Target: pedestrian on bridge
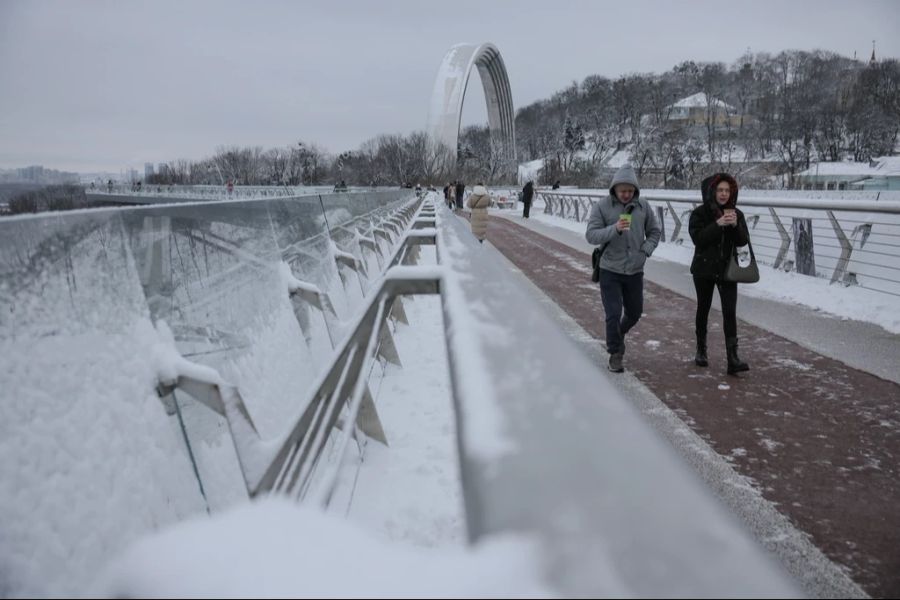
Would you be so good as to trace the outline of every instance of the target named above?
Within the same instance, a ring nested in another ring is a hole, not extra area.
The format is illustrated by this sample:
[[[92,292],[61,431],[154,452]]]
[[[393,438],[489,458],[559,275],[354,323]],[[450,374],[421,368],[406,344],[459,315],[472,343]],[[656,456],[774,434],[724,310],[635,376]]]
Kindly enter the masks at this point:
[[[443,193],[445,202],[448,208],[452,209],[453,202],[453,198],[455,194],[455,182],[449,182],[443,189]]]
[[[490,195],[482,183],[477,183],[467,201],[467,205],[471,210],[471,229],[473,234],[477,239],[482,244],[486,235],[488,223],[488,208],[491,202]]]
[[[737,352],[738,346],[736,313],[737,283],[724,280],[724,274],[735,248],[748,245],[750,238],[744,214],[736,206],[739,187],[734,177],[726,173],[718,173],[703,180],[701,184],[703,204],[691,212],[689,223],[689,232],[694,245],[694,255],[690,270],[692,274],[697,296],[697,304],[695,321],[696,347],[695,365],[703,367],[708,366],[707,345],[707,325],[714,289],[718,288],[722,311],[727,355],[727,373],[731,375],[750,370],[748,364],[740,360]]]
[[[533,181],[528,181],[523,188],[522,192],[523,212],[523,218],[528,219],[534,195],[534,185]]]
[[[601,297],[605,312],[606,346],[610,356],[608,366],[610,371],[619,373],[624,371],[625,334],[636,325],[642,314],[643,306],[643,271],[645,262],[658,245],[661,235],[661,229],[648,202],[641,198],[637,177],[631,165],[625,165],[616,172],[612,180],[608,197],[600,200],[592,207],[585,235],[589,244],[602,247],[599,268]]]

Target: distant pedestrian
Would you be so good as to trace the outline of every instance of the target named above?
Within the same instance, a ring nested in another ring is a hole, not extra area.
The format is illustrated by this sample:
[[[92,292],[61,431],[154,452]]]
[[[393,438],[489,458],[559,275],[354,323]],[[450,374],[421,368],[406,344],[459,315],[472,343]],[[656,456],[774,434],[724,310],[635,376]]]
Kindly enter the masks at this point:
[[[464,183],[458,180],[455,187],[455,194],[456,206],[457,210],[461,211],[463,207],[463,202],[465,187],[466,187]]]
[[[528,219],[534,195],[534,185],[533,181],[528,181],[523,188],[522,192],[523,212],[523,218]]]
[[[477,183],[467,201],[467,205],[471,210],[471,231],[481,244],[486,236],[488,222],[488,208],[491,202],[491,198],[488,192],[482,183]]]

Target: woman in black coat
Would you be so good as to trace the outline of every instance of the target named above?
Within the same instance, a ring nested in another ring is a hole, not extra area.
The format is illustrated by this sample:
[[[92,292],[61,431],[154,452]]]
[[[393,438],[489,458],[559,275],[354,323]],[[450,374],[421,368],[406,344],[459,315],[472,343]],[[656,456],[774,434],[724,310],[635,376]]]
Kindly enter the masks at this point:
[[[738,346],[736,317],[737,283],[724,280],[723,275],[735,248],[749,244],[749,232],[744,215],[736,206],[738,187],[736,180],[728,173],[718,173],[703,180],[701,187],[703,204],[691,213],[689,224],[689,232],[695,247],[691,270],[697,295],[697,304],[695,326],[697,345],[695,364],[704,367],[708,365],[706,336],[708,317],[714,289],[718,287],[723,316],[727,355],[727,373],[732,374],[749,370],[749,366],[740,360],[737,353]]]

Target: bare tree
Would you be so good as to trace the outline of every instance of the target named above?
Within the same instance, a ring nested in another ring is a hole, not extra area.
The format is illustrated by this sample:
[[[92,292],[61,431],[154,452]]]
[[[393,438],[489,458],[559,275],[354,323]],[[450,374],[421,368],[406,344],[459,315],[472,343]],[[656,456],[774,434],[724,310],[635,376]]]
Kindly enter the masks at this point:
[[[896,146],[900,127],[900,62],[895,60],[889,60],[875,65],[871,65],[861,70],[852,94],[851,112],[848,122],[851,138],[851,149],[855,160],[868,160],[877,156],[891,154]]]
[[[586,139],[584,131],[582,127],[578,122],[567,116],[564,124],[563,133],[562,146],[557,155],[561,162],[562,168],[564,172],[571,170],[574,166],[579,153],[585,149],[586,145]]]
[[[392,180],[402,185],[404,184],[411,183],[411,179],[414,174],[411,156],[409,155],[407,145],[401,135],[382,135],[377,138],[379,160],[390,175]]]
[[[630,75],[614,81],[612,98],[618,121],[623,131],[628,131],[630,136],[629,142],[634,143],[639,140],[641,133],[640,124],[641,118],[647,111],[648,91],[648,82],[645,77],[638,75]]]
[[[449,174],[452,166],[455,152],[444,144],[433,139],[424,132],[415,132],[409,136],[408,142],[409,152],[417,163],[414,170],[418,177],[427,183],[434,183],[444,180]]]
[[[325,153],[320,147],[313,143],[307,143],[300,141],[298,143],[297,154],[300,165],[303,185],[317,185],[322,183],[323,177],[327,168],[327,161]]]
[[[268,184],[279,185],[286,183],[287,168],[289,159],[289,152],[282,148],[272,148],[264,153],[263,158],[264,169],[266,174],[264,178]]]

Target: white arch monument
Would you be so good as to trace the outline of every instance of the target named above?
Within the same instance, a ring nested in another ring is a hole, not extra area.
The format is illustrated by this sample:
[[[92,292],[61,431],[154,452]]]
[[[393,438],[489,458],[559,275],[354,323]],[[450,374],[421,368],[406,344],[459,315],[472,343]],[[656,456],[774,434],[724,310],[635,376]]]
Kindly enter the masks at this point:
[[[492,43],[477,44],[459,44],[452,46],[445,56],[438,71],[433,90],[429,112],[427,131],[433,140],[444,144],[454,152],[454,161],[457,147],[462,109],[469,77],[474,66],[478,68],[485,94],[491,138],[496,143],[500,143],[504,157],[515,163],[515,116],[507,71],[499,51]]]

